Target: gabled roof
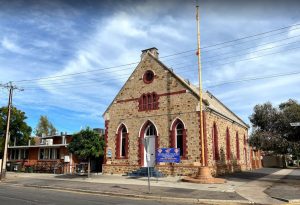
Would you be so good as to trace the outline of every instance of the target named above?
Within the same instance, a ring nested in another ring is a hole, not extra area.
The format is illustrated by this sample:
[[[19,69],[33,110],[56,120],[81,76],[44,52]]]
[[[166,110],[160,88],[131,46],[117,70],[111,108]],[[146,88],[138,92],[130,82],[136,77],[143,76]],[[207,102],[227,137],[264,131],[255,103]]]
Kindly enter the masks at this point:
[[[239,124],[244,127],[249,128],[249,126],[220,101],[208,91],[202,93],[203,95],[203,102],[206,106],[206,108],[212,111],[216,112],[220,115],[229,119]],[[198,98],[200,98],[199,95],[199,89],[195,86],[190,83],[185,81],[182,77],[173,72],[173,70],[168,68],[167,66],[149,52],[146,53],[148,54],[144,56],[141,61],[137,66],[115,97],[114,99],[108,107],[103,114],[103,117],[116,99],[119,94],[123,89],[125,85],[131,77],[140,64],[144,59],[147,55],[154,59],[157,63],[161,65],[164,69],[168,71],[178,80],[194,95]]]

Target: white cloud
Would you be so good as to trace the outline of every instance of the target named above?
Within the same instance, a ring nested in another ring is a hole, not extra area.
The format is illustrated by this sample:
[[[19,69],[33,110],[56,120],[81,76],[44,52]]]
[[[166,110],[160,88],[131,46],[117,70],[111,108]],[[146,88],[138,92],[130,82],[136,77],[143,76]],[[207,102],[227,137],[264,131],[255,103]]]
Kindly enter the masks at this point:
[[[21,10],[23,5],[19,4],[18,18],[14,22],[13,11],[7,14],[4,8],[0,14],[0,28],[11,35],[0,36],[2,49],[0,58],[1,62],[0,69],[2,73],[0,80],[15,79],[26,79],[71,74],[140,61],[140,50],[154,46],[158,48],[161,56],[192,49],[196,47],[196,33],[195,10],[193,2],[169,1],[147,1],[133,2],[129,5],[120,3],[110,10],[103,10],[99,7],[89,11],[86,7],[77,8],[64,2],[52,1],[43,7],[37,4],[33,4]],[[21,94],[16,96],[16,102],[32,109],[31,115],[50,110],[49,114],[59,121],[61,116],[67,121],[80,121],[80,124],[85,125],[84,121],[89,122],[89,115],[97,124],[102,118],[98,118],[109,104],[135,66],[127,66],[113,68],[106,70],[65,77],[42,80],[35,82],[25,82],[17,84],[25,87],[25,91]],[[230,40],[270,30],[293,23],[288,12],[284,16],[282,11],[276,19],[264,15],[258,7],[253,10],[245,8],[238,10],[236,6],[212,3],[204,3],[201,7],[201,42],[203,46]],[[254,57],[268,51],[249,54],[240,51],[242,45],[221,48],[214,51],[205,52],[203,57],[221,55],[218,59],[233,55],[242,55],[231,59],[215,61],[208,64],[204,64],[203,79],[206,85],[253,76],[267,75],[288,72],[295,70],[300,67],[297,59],[300,53],[295,51],[286,52],[249,61],[238,61],[244,58]],[[299,86],[298,79],[294,76],[282,78],[256,81],[212,88],[213,93],[238,114],[244,117],[249,115],[251,106],[269,99],[277,102],[285,98],[290,98],[300,97],[300,93],[289,91],[293,87]],[[196,55],[187,56],[179,55],[171,64],[179,74],[185,69],[185,77],[189,77],[191,82],[198,82],[196,73]],[[267,39],[250,41],[243,46],[250,46],[252,52],[279,45],[278,43],[266,45]],[[283,37],[298,35],[297,30],[290,29]],[[9,56],[9,52],[23,54],[17,59]],[[232,60],[237,62],[231,64],[215,66]],[[271,48],[272,53],[283,48]],[[6,28],[7,23],[18,25]],[[178,67],[185,66],[195,64],[183,69]],[[171,63],[166,59],[161,60]]]
[[[19,54],[26,54],[27,52],[26,50],[22,48],[18,45],[13,40],[9,39],[6,37],[4,37],[1,41],[1,43],[2,47],[6,49],[11,52]]]
[[[296,22],[295,25],[295,26],[290,27],[288,34],[289,37],[300,35],[300,24],[299,26],[300,22]]]

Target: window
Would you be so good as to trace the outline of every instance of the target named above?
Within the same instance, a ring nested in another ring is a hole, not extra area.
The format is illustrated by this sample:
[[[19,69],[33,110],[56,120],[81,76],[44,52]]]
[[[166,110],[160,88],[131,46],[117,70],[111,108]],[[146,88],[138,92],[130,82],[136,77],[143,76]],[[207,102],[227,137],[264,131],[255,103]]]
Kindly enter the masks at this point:
[[[229,130],[227,127],[226,132],[226,154],[227,160],[230,160],[231,158],[230,153],[231,155],[230,144],[230,137]]]
[[[236,133],[236,152],[237,160],[240,160],[240,153],[239,140],[239,136],[237,131]]]
[[[148,128],[146,132],[146,136],[152,136],[156,135],[156,130],[154,125],[152,123]]]
[[[155,76],[154,75],[153,71],[149,70],[148,70],[144,73],[143,78],[144,83],[148,84],[152,82],[153,82]]]
[[[52,160],[59,159],[59,149],[55,148],[40,148],[39,151],[39,160]]]
[[[176,127],[176,143],[175,147],[178,148],[180,148],[180,156],[183,156],[183,124],[180,122],[179,122]]]
[[[118,159],[123,158],[127,158],[128,156],[128,132],[126,127],[123,123],[119,128],[116,137],[116,158]]]
[[[180,156],[184,158],[188,157],[187,156],[187,149],[186,134],[186,130],[183,123],[180,119],[176,119],[172,125],[171,130],[170,140],[170,144],[172,148],[179,148],[180,150]]]
[[[142,104],[141,102],[142,106],[142,110],[147,110],[147,97],[148,96],[144,95],[142,97]]]
[[[121,133],[122,137],[121,135],[121,150],[120,154],[121,152],[121,157],[125,157],[126,155],[126,139],[127,131],[125,126],[124,126]]]
[[[140,97],[139,102],[139,111],[148,111],[158,109],[158,97],[156,93],[154,92],[152,93],[144,94]]]
[[[214,122],[212,131],[213,147],[213,156],[214,160],[218,160],[220,159],[219,155],[218,140],[218,135],[216,123],[215,124]]]
[[[10,156],[10,160],[19,160],[28,159],[28,149],[11,149],[10,154],[11,152]]]

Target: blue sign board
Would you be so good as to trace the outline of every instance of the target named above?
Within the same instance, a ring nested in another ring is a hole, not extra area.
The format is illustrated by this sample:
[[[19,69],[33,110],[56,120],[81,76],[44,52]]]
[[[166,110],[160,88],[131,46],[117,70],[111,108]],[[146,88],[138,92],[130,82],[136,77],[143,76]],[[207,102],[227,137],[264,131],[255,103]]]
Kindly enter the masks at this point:
[[[179,163],[180,161],[180,149],[178,148],[158,148],[156,152],[156,161],[157,163],[161,162],[174,163]]]

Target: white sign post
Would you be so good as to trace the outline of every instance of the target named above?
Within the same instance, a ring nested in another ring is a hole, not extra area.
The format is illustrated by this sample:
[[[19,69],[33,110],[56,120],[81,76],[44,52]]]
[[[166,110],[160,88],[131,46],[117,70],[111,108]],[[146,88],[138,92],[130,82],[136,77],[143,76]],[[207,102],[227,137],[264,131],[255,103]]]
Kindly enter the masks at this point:
[[[150,172],[149,168],[150,170],[149,165],[150,159],[149,146],[149,142],[150,138],[149,140],[150,137],[145,137],[144,140],[144,144],[146,152],[147,167],[148,175],[148,191],[149,195],[151,193],[150,188]]]

